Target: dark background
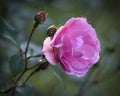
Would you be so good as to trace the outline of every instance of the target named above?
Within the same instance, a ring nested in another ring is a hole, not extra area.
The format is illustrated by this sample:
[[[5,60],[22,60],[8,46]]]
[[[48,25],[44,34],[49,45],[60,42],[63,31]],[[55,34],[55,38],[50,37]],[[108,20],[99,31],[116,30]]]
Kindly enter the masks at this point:
[[[15,96],[120,96],[120,87],[119,89],[120,83],[120,39],[119,41],[120,35],[120,0],[0,0],[0,14],[3,19],[17,31],[17,34],[13,34],[15,38],[19,41],[22,48],[24,48],[25,43],[34,23],[34,15],[39,11],[44,9],[47,11],[48,15],[46,22],[41,26],[38,27],[33,36],[31,46],[31,50],[32,54],[41,53],[42,43],[46,36],[46,31],[49,26],[53,24],[57,26],[64,24],[69,18],[74,17],[86,17],[88,21],[96,30],[99,39],[101,43],[101,52],[100,54],[101,58],[99,63],[92,67],[86,76],[79,78],[65,74],[59,65],[54,67],[55,66],[51,66],[44,71],[40,71],[40,72],[35,74],[28,82],[27,87],[18,89],[18,94]],[[11,74],[9,67],[9,63],[8,62],[11,56],[17,52],[16,47],[8,40],[0,36],[0,89],[10,85],[14,78]],[[0,23],[0,32],[2,32],[2,26]]]

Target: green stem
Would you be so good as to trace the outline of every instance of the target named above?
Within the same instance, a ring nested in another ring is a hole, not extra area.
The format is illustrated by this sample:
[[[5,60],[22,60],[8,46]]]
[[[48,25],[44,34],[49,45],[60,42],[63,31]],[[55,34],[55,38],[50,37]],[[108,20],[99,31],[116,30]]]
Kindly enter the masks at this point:
[[[30,56],[25,59],[28,60],[32,58],[44,57],[43,56],[43,54],[38,54],[34,56]]]
[[[15,83],[17,83],[26,72],[28,70],[24,70],[19,76],[16,80]]]
[[[33,66],[28,68],[27,70],[30,70],[34,68],[40,64],[38,62],[37,64]]]
[[[34,70],[34,71],[29,74],[29,75],[22,84],[22,85],[26,85],[25,84],[31,76],[35,74],[35,73],[39,71]]]
[[[12,90],[12,89],[16,86],[12,85],[9,87],[5,89],[1,90],[0,89],[0,94],[5,93],[7,93]]]
[[[35,23],[30,34],[28,39],[27,44],[25,51],[25,69],[27,69],[27,63],[28,63],[26,59],[27,57],[28,48],[30,43],[30,41],[34,32],[34,31],[38,25],[38,23]]]

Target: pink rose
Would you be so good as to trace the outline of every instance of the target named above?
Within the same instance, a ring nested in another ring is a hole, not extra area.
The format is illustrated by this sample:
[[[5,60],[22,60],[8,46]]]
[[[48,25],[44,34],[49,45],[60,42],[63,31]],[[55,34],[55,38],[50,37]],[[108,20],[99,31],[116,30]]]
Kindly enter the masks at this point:
[[[99,41],[97,37],[95,29],[87,22],[86,18],[81,18],[77,17],[79,18],[72,18],[67,21],[64,25],[65,26],[61,26],[54,35],[53,37],[48,37],[45,39],[43,48],[42,52],[45,56],[49,63],[50,63],[53,65],[59,64],[57,63],[60,62],[60,64],[64,71],[69,74],[73,74],[79,76],[79,77],[85,75],[91,66],[95,64],[99,59],[100,45]]]

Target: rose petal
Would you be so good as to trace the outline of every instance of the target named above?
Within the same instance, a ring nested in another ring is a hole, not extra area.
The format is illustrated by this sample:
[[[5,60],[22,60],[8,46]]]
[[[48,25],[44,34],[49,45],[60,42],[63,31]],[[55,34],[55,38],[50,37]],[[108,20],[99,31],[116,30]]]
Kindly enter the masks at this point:
[[[44,42],[42,53],[44,54],[49,63],[53,64],[51,65],[56,65],[58,62],[55,56],[54,50],[53,49],[50,45],[51,41],[51,38],[49,37],[45,39]]]
[[[93,49],[94,48],[88,45],[85,44],[81,46],[80,50],[83,54],[83,56],[85,59],[89,59],[93,58],[95,54],[95,50]]]

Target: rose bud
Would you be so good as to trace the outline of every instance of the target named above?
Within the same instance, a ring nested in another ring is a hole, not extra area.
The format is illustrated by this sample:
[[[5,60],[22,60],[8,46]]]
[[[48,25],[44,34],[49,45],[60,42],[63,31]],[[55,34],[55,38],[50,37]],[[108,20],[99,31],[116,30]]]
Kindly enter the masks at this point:
[[[82,18],[78,17],[79,18],[73,18],[69,19],[66,23],[57,30],[53,37],[54,38],[48,37],[44,40],[44,44],[43,47],[42,52],[47,60],[47,61],[53,65],[55,65],[59,62],[64,71],[69,74],[79,76],[77,77],[84,76],[92,66],[93,65],[99,60],[100,47],[100,43],[95,30],[87,21],[86,18]]]
[[[49,27],[47,31],[47,35],[51,37],[53,37],[56,31],[57,31],[57,27],[54,25],[53,25]]]
[[[39,12],[35,15],[34,20],[37,22],[35,23],[42,24],[45,22],[45,21],[47,17],[47,13],[45,11],[41,11]]]

